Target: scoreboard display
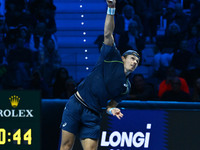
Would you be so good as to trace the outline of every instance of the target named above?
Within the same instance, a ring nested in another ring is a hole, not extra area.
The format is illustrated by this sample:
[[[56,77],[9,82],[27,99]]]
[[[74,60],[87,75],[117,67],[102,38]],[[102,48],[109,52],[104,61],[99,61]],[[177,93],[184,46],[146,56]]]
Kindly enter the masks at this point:
[[[3,150],[15,150],[19,149],[28,150],[40,150],[40,140],[41,142],[40,135],[40,115],[41,103],[40,92],[38,91],[0,91],[0,145],[0,149]]]

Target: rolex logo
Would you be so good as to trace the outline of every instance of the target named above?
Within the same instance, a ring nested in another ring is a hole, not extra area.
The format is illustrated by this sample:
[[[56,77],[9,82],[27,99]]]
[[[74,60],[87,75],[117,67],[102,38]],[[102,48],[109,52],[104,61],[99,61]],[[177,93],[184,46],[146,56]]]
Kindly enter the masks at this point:
[[[15,108],[18,106],[20,99],[18,96],[14,95],[15,96],[11,96],[9,99],[12,107]]]

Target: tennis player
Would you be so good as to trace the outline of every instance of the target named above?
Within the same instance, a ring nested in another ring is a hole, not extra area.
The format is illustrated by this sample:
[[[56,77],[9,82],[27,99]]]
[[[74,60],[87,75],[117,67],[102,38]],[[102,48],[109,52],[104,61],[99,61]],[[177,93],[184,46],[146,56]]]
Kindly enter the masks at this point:
[[[128,79],[128,75],[135,70],[138,65],[140,57],[138,53],[134,50],[128,50],[121,56],[114,43],[114,39],[113,34],[115,23],[114,25],[114,20],[116,0],[107,0],[107,6],[108,4],[107,12],[104,29],[104,43],[101,49],[100,57],[91,73],[79,84],[77,88],[77,92],[72,96],[70,98],[65,107],[63,114],[61,126],[62,130],[62,137],[60,150],[72,150],[74,142],[76,137],[80,138],[82,146],[84,150],[96,150],[98,146],[98,140],[100,136],[100,126],[102,107],[107,107],[107,113],[121,119],[123,115],[119,108],[116,108],[118,104],[121,100],[126,98],[130,88],[130,84]]]

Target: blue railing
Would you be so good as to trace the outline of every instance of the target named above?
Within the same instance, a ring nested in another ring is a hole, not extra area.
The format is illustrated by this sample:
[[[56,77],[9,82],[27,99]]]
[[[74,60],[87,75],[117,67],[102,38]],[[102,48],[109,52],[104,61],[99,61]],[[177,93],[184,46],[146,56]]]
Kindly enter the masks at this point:
[[[119,105],[119,107],[126,108],[144,109],[200,109],[200,102],[186,102],[168,101],[148,101],[130,100],[123,100]],[[42,99],[42,104],[48,103],[53,104],[57,104],[55,103],[62,105],[66,105],[64,104],[68,101],[64,99]]]

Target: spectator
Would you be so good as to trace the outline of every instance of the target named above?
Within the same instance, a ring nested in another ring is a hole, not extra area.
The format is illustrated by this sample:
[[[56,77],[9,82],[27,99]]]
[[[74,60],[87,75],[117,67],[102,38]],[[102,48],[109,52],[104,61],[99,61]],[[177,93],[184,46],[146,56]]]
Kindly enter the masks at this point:
[[[176,4],[174,1],[168,1],[170,2],[166,2],[166,4],[164,4],[166,8],[166,11],[164,8],[163,14],[163,18],[167,20],[167,26],[168,26],[173,22],[175,14],[175,10]]]
[[[155,77],[160,78],[158,79],[163,80],[165,78],[165,74],[167,70],[168,67],[170,66],[172,58],[174,54],[172,49],[168,48],[164,48],[161,50],[160,50],[157,48],[155,48],[155,52],[157,49],[157,51],[154,56],[153,59],[152,63],[153,63],[152,65],[154,69],[154,73]]]
[[[26,7],[25,1],[23,0],[6,0],[6,15],[5,13],[6,20],[5,20],[7,25],[8,25],[9,28],[16,27],[21,24],[27,26],[27,27],[32,26],[33,26],[33,25],[36,21],[32,14],[29,11]]]
[[[34,26],[35,26],[37,21],[34,15],[32,14],[31,13],[28,9],[27,9],[23,10],[23,11],[20,17],[21,19],[20,20],[20,24],[18,25],[22,25],[27,27],[29,31],[31,31],[32,33]]]
[[[38,22],[35,27],[33,36],[31,36],[31,39],[30,48],[35,51],[42,49],[44,47],[44,43],[42,42],[47,38],[51,38],[53,39],[55,44],[55,46],[56,50],[58,46],[57,45],[57,41],[55,35],[48,32],[46,27],[46,23],[44,22]]]
[[[189,34],[187,39],[188,41],[189,50],[192,54],[196,54],[196,44],[199,39],[200,41],[199,32],[200,32],[198,27],[196,25],[192,25],[189,29],[189,33],[187,34]]]
[[[69,99],[76,91],[76,87],[77,85],[75,81],[71,78],[70,78],[66,80],[65,85],[65,90],[66,88],[65,94],[65,98]]]
[[[195,54],[192,55],[190,61],[189,65],[189,69],[200,69],[200,40],[198,40],[195,45]]]
[[[183,10],[181,3],[176,3],[175,8],[175,13],[173,21],[177,23],[179,25],[181,30],[180,30],[183,35],[187,30],[189,25],[190,18],[189,17],[189,16],[184,13]]]
[[[166,30],[166,32],[164,36],[157,36],[157,43],[156,43],[157,45],[161,50],[165,48],[176,50],[179,48],[180,47],[178,47],[182,37],[180,33],[180,26],[174,22],[173,23],[172,22]]]
[[[8,30],[6,34],[4,39],[5,45],[6,48],[9,53],[10,48],[11,49],[17,48],[16,47],[17,32],[18,30],[15,28],[11,29],[8,29]]]
[[[57,42],[54,34],[51,34],[47,33],[46,28],[46,24],[43,22],[38,22],[35,28],[34,33],[35,34],[31,35],[30,42],[30,48],[33,52],[34,54],[34,58],[36,63],[33,65],[37,67],[40,66],[40,62],[41,63],[39,58],[44,57],[44,42],[49,38],[53,39],[55,45],[55,49],[57,49]]]
[[[32,79],[27,82],[25,82],[24,87],[25,89],[32,90],[39,90],[41,93],[41,97],[44,98],[50,98],[52,97],[51,93],[52,93],[50,89],[45,81],[41,75],[40,71],[38,70],[34,70],[32,73],[31,78]]]
[[[155,95],[154,87],[150,84],[146,82],[143,75],[141,74],[135,74],[132,79],[132,81],[130,93],[128,97],[128,99],[135,100],[151,100],[155,99],[156,96]]]
[[[191,14],[191,21],[189,22],[193,23],[197,22],[197,20],[200,16],[199,12],[200,8],[200,1],[198,0],[193,0],[190,6]]]
[[[183,74],[183,71],[187,70],[187,69],[189,65],[190,60],[192,56],[192,55],[188,48],[188,41],[186,40],[182,40],[180,43],[180,48],[176,51],[175,51],[173,56],[172,59],[171,66],[173,66],[176,70],[176,71],[178,74],[179,76],[182,72]]]
[[[182,75],[187,81],[190,87],[191,86],[192,86],[195,81],[193,80],[196,79],[198,76],[199,78],[200,72],[200,39],[198,42],[197,40],[195,51],[196,49],[196,53],[192,55],[188,66],[187,70],[182,73]]]
[[[161,82],[159,86],[158,97],[161,98],[164,92],[165,93],[167,91],[168,91],[172,89],[172,85],[171,84],[172,80],[176,77],[178,77],[181,83],[181,90],[189,94],[190,92],[189,93],[189,88],[187,83],[185,79],[177,76],[176,73],[175,69],[173,67],[169,67],[166,73],[165,73],[166,75],[166,79]]]
[[[193,88],[194,92],[193,90],[192,100],[196,102],[200,102],[200,78],[197,78],[195,81],[194,86],[194,90]]]
[[[36,18],[37,22],[44,22],[46,24],[46,28],[47,32],[51,34],[55,33],[57,29],[56,28],[55,18],[54,15],[55,17],[55,12],[56,8],[52,1],[51,2],[49,1],[43,1],[37,0],[33,2],[30,5],[30,9],[32,13],[33,13]]]
[[[127,0],[117,0],[116,3],[116,9],[117,7],[116,12],[117,15],[122,15],[124,6],[125,6],[130,2]]]
[[[139,35],[138,26],[137,22],[133,21],[130,21],[129,23],[128,30],[121,34],[119,41],[119,43],[118,47],[120,51],[121,55],[122,54],[126,51],[130,49],[138,50],[140,55],[141,55],[141,51],[144,49],[145,43],[144,38]]]
[[[66,97],[65,93],[67,89],[66,88],[66,83],[67,79],[69,79],[68,71],[64,68],[59,68],[57,72],[55,81],[53,85],[53,96],[54,98],[58,98],[65,99]]]
[[[56,74],[54,74],[57,69],[60,68],[61,60],[60,56],[59,56],[58,52],[55,48],[55,45],[54,40],[53,40],[50,38],[46,40],[44,50],[44,57],[40,57],[40,66],[41,72],[45,80],[48,84],[48,85],[52,86],[53,83],[52,82],[55,75]]]
[[[171,88],[172,86],[171,90],[164,92],[165,93],[161,96],[161,100],[164,101],[180,101],[178,102],[182,101],[187,102],[191,101],[191,97],[190,94],[187,93],[182,90],[181,89],[181,82],[179,78],[178,77],[174,77],[171,82]]]
[[[144,26],[144,35],[146,38],[146,42],[155,42],[155,38],[157,29],[157,26],[159,23],[160,16],[162,12],[162,4],[160,0],[135,0],[134,5],[134,6],[136,13],[137,14],[139,15],[142,21],[142,23]]]
[[[115,30],[116,36],[115,34],[116,39],[116,43],[118,44],[119,38],[120,35],[129,30],[129,25],[131,21],[133,21],[137,22],[137,25],[138,35],[142,36],[143,28],[141,21],[139,16],[135,14],[135,12],[132,6],[128,5],[124,6],[123,10],[123,14],[121,15],[116,16],[116,26]]]
[[[24,0],[17,0],[19,1],[13,0],[6,0],[6,3],[5,3],[7,11],[9,11],[13,8],[10,7],[10,3],[12,5],[14,5],[17,10],[21,11],[25,8],[25,4]]]
[[[32,58],[32,54],[30,50],[24,47],[24,42],[22,38],[17,38],[16,41],[16,48],[10,50],[7,57],[8,67],[8,74],[6,78],[7,78],[7,83],[5,84],[9,87],[18,87],[23,85],[23,81],[24,82],[30,79],[30,69],[32,66],[33,61]]]
[[[21,38],[22,40],[23,38],[23,44],[25,48],[29,48],[30,38],[30,32],[26,26],[20,25],[22,26],[18,26],[17,37]]]
[[[20,23],[20,22],[22,11],[24,4],[21,3],[24,3],[23,0],[17,1],[12,0],[8,0],[7,2],[6,0],[5,6],[6,4],[6,8],[5,21],[8,27],[17,27]]]

